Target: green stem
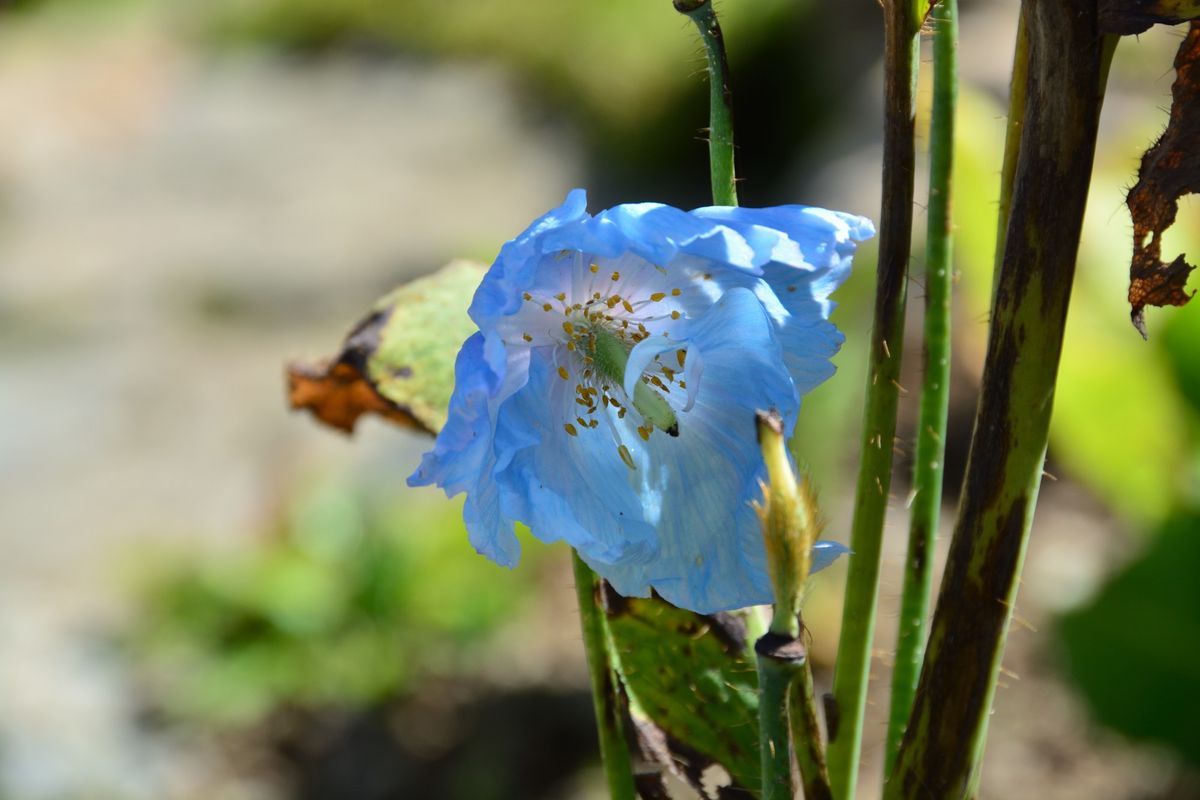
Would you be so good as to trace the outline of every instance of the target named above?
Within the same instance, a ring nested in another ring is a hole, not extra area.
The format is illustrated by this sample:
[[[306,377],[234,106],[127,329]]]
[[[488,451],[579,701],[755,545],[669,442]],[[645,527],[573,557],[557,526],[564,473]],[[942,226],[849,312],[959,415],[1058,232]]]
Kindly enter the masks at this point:
[[[816,709],[811,664],[807,658],[791,683],[790,709],[792,740],[804,790],[803,795],[806,800],[832,800],[832,795]]]
[[[794,793],[792,780],[787,697],[795,666],[789,661],[764,654],[760,648],[756,648],[760,696],[759,701],[759,716],[760,748],[762,771],[762,800],[792,800]],[[768,633],[759,640],[760,644],[776,637]]]
[[[1012,198],[1012,192],[1020,146],[1022,128],[1024,123],[1029,49],[1024,6],[1019,15],[1010,85],[1009,106],[1001,174],[1001,180],[997,219],[997,231],[993,275],[993,294],[1003,259],[1005,240]]]
[[[885,113],[880,244],[861,456],[850,545],[854,552],[850,560],[833,691],[834,705],[829,720],[828,766],[835,798],[847,800],[855,795],[875,616],[883,522],[890,489],[906,296],[907,267],[911,242],[913,183],[915,166],[913,100],[919,53],[919,39],[909,2],[888,0],[885,6]]]
[[[712,195],[714,205],[737,206],[732,111],[732,95],[728,65],[722,32],[710,0],[674,0],[675,9],[688,16],[696,24],[705,47],[709,76],[710,96],[709,152]]]
[[[910,530],[904,570],[885,757],[885,776],[891,770],[912,703],[924,650],[932,572],[933,544],[937,534],[942,495],[943,467],[949,396],[951,341],[952,232],[951,201],[955,111],[957,92],[957,0],[942,0],[931,12],[933,31],[933,102],[930,135],[930,177],[926,250],[924,342],[924,372],[915,455]]]
[[[1024,123],[1001,268],[997,278],[982,388],[961,504],[914,703],[893,772],[885,787],[884,798],[962,798],[976,783],[983,742],[1042,473],[1056,376],[1096,140],[1108,45],[1099,31],[1095,0],[1025,0],[1024,12],[1029,54]]]
[[[624,712],[604,614],[600,606],[600,580],[573,549],[574,572],[581,624],[599,736],[602,761],[611,800],[636,800],[631,762],[624,729]]]
[[[990,719],[990,715],[983,720],[973,758],[973,770],[967,796],[973,798],[978,797],[981,777],[981,767]],[[1113,34],[1106,34],[1102,43],[1100,84],[1102,92],[1106,83],[1113,56],[1121,36]],[[1028,58],[1027,41],[1024,55],[1026,63]],[[1100,110],[1099,101],[1096,108],[1098,119]]]

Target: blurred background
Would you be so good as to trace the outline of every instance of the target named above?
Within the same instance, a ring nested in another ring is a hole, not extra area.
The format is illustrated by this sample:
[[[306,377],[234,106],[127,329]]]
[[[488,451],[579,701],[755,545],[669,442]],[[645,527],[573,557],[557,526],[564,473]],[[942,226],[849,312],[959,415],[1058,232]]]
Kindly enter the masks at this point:
[[[403,485],[429,440],[370,420],[350,439],[285,410],[283,362],[328,354],[382,292],[459,256],[490,261],[499,245],[578,186],[589,187],[591,207],[655,199],[689,207],[707,203],[703,56],[690,24],[665,1],[441,0],[28,0],[0,5],[0,577],[0,798],[7,800],[600,798],[602,793],[567,550],[528,541],[518,569],[500,570],[471,551],[454,501]],[[1111,77],[1053,426],[1051,452],[982,775],[984,797],[1200,798],[1192,765],[1200,764],[1200,552],[1200,305],[1149,313],[1149,343],[1131,328],[1125,298],[1131,227],[1122,201],[1143,151],[1165,124],[1179,30],[1157,29],[1121,43]],[[733,68],[742,202],[752,206],[801,201],[878,217],[881,15],[872,1],[728,0],[720,6]],[[946,500],[950,522],[966,451],[985,341],[999,166],[1016,3],[962,0],[963,79],[958,142],[956,356]],[[831,538],[847,539],[875,244],[864,246],[835,318],[848,336],[836,377],[805,400],[798,448],[821,490]],[[865,797],[877,787],[902,551],[914,401],[904,401],[865,756]],[[829,685],[844,566],[823,577],[808,606],[821,684]],[[1200,203],[1186,197],[1163,254],[1200,254]],[[909,302],[919,331],[921,250],[918,240]],[[910,340],[906,387],[917,387],[919,339]]]

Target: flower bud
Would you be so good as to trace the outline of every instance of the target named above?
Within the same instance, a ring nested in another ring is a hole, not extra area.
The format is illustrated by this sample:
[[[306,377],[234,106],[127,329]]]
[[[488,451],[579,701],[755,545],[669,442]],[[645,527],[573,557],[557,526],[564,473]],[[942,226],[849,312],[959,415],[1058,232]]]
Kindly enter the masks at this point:
[[[768,482],[762,486],[764,502],[755,505],[762,525],[769,574],[776,600],[771,629],[773,633],[794,636],[800,634],[798,617],[805,581],[812,567],[812,549],[820,531],[815,500],[807,477],[797,480],[788,452],[782,418],[775,412],[758,411],[756,416],[758,438],[768,475]]]

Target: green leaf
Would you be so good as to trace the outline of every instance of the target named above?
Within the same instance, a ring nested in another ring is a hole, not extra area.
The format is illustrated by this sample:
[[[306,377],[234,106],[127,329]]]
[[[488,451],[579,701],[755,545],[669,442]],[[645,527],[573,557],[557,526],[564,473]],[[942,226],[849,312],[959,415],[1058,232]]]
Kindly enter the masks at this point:
[[[1089,606],[1063,617],[1059,632],[1066,649],[1069,673],[1100,722],[1130,737],[1167,744],[1195,766],[1200,766],[1200,739],[1195,732],[1200,715],[1200,582],[1196,578],[1196,567],[1200,562],[1200,509],[1169,519],[1148,551],[1109,582]]]
[[[436,433],[445,423],[454,383],[454,360],[464,340],[477,329],[466,313],[469,303],[487,268],[481,264],[457,259],[432,274],[398,287],[375,304],[370,314],[351,330],[337,356],[315,364],[294,363],[288,366],[289,396],[293,409],[309,409],[320,422],[350,433],[363,414],[375,413],[398,424]]]
[[[478,329],[466,314],[469,303],[486,270],[485,265],[457,259],[430,275],[397,288],[376,305],[375,312],[386,316],[377,346],[368,363],[368,377],[379,393],[399,407],[407,408],[425,427],[437,432],[444,425],[454,384],[455,356],[465,340]]]
[[[735,787],[756,794],[760,783],[757,720],[758,690],[755,664],[746,654],[746,629],[740,618],[729,614],[701,615],[679,609],[658,598],[622,598],[610,592],[607,599],[608,621],[619,663],[618,668],[629,695],[635,718],[643,716],[666,735],[673,761],[684,766],[684,777],[696,781],[706,765],[715,761],[728,771]]]

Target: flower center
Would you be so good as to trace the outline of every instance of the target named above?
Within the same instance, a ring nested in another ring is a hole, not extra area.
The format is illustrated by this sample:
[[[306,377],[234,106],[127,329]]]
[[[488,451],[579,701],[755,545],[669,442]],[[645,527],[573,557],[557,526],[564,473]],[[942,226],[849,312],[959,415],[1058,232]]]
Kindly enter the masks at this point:
[[[602,324],[594,323],[588,329],[593,365],[597,372],[618,386],[623,385],[628,359],[628,353],[623,342]],[[645,382],[639,381],[635,386],[633,406],[649,423],[674,437],[679,435],[678,421],[674,412],[663,396],[655,391]]]
[[[512,345],[535,347],[552,346],[554,366],[561,380],[574,384],[575,417],[563,421],[563,427],[571,437],[603,425],[612,437],[623,462],[631,469],[636,469],[621,422],[631,410],[642,419],[636,433],[646,442],[657,428],[673,438],[679,436],[679,409],[688,410],[695,393],[682,378],[687,349],[667,338],[627,393],[625,377],[631,352],[640,343],[652,337],[667,337],[675,323],[686,318],[682,287],[675,285],[665,269],[639,259],[597,263],[577,253],[574,265],[568,267],[559,291],[525,292],[523,309],[512,317],[501,332]],[[688,395],[671,393],[681,389]]]

